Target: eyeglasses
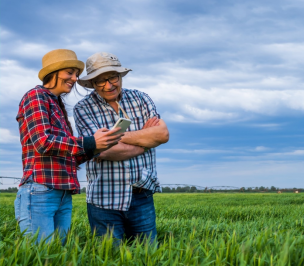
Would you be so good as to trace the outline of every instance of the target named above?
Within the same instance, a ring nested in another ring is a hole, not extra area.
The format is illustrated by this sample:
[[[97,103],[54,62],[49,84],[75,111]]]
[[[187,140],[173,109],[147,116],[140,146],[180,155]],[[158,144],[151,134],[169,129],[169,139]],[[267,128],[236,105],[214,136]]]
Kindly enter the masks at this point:
[[[115,76],[113,77],[109,77],[111,78],[101,80],[95,81],[96,86],[100,87],[104,87],[105,86],[107,81],[111,84],[115,83],[119,81],[119,76]]]

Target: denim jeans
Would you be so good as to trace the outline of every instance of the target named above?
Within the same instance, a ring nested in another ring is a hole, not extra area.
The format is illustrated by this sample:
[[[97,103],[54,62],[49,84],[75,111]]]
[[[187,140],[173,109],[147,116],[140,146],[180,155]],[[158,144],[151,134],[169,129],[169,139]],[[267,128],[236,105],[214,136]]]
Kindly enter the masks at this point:
[[[28,182],[19,188],[15,202],[15,217],[19,224],[21,232],[26,230],[25,234],[35,234],[39,228],[38,242],[52,234],[57,228],[63,243],[64,243],[66,234],[70,228],[72,209],[72,195],[70,191],[64,190],[58,190],[49,188],[44,185],[33,182]]]
[[[152,191],[145,191],[138,194],[133,194],[130,207],[128,211],[123,211],[101,208],[88,203],[87,206],[88,216],[92,232],[93,233],[96,229],[96,235],[102,236],[111,231],[112,231],[114,239],[122,240],[124,236],[128,239],[134,239],[137,235],[142,240],[146,237],[150,237],[150,243],[154,242],[157,237],[156,224],[155,220],[156,218]]]

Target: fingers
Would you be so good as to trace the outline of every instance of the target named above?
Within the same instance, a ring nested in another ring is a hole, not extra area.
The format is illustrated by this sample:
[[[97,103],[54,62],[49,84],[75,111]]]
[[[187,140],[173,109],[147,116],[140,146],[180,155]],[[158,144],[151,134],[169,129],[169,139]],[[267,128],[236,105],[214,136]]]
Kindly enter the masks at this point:
[[[148,119],[148,120],[143,127],[143,129],[150,127],[151,121],[151,119]],[[152,117],[152,119],[153,119],[153,118]]]
[[[110,135],[106,137],[108,141],[109,140],[120,140],[122,136],[123,138],[124,134],[125,133],[119,133],[121,134]]]
[[[109,131],[105,134],[109,136],[112,135],[118,135],[114,133],[118,132],[118,131],[122,129],[119,127],[117,127],[117,128],[109,130]]]
[[[103,145],[100,149],[101,153],[103,151],[105,151],[118,144],[120,142],[118,141],[108,141],[107,143]]]
[[[96,131],[107,132],[110,130],[106,128],[101,128]]]
[[[106,144],[106,148],[108,149],[118,144],[120,140],[120,137],[119,139],[115,139],[111,140],[109,139]]]
[[[159,122],[159,119],[156,117],[155,117],[148,119],[148,120],[143,127],[143,129],[155,126],[157,126]]]
[[[151,127],[156,126],[159,124],[159,120],[157,117],[156,119],[152,121]]]
[[[107,136],[108,132],[104,133],[102,133],[102,137],[101,135],[96,141],[96,148],[98,149],[102,149],[103,151],[110,148],[111,147],[115,145],[120,141],[122,136],[124,135],[123,133],[114,135],[108,135]]]

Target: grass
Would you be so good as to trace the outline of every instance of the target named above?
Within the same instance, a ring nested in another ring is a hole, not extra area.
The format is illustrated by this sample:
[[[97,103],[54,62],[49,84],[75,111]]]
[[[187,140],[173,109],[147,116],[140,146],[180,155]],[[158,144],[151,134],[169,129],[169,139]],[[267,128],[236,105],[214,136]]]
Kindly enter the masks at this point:
[[[159,245],[150,245],[136,241],[131,244],[124,243],[117,247],[113,246],[113,240],[110,236],[106,237],[96,237],[91,234],[86,212],[85,195],[78,195],[73,197],[73,216],[71,232],[65,246],[61,246],[60,239],[56,238],[49,244],[43,242],[38,245],[35,244],[35,238],[29,238],[22,236],[14,219],[14,213],[13,202],[16,194],[1,193],[0,228],[0,265],[165,265],[290,265],[304,265],[304,194],[186,194],[158,194],[154,195],[157,215],[157,225]]]

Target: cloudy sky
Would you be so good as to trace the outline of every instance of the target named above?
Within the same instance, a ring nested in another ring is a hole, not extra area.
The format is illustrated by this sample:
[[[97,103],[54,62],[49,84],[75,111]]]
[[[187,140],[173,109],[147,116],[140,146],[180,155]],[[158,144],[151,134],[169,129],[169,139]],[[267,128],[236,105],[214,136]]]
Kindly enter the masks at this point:
[[[304,69],[304,2],[299,0],[243,1],[239,0],[217,1],[204,0],[172,1],[147,1],[143,0],[115,1],[33,1],[2,0],[1,4],[0,105],[1,116],[0,133],[1,156],[0,176],[22,177],[21,150],[17,123],[15,119],[20,99],[26,91],[41,83],[37,76],[40,69],[42,56],[51,50],[59,48],[73,49],[77,54],[79,59],[84,61],[95,52],[104,51],[114,53],[126,67],[133,69],[124,79],[122,87],[141,90],[149,94],[155,102],[170,131],[170,142],[157,148],[157,157],[159,180],[164,184],[191,184],[203,186],[255,186],[304,187],[304,89],[303,73]],[[71,109],[81,97],[72,93],[67,99]],[[84,166],[78,176],[81,181],[86,180]]]

